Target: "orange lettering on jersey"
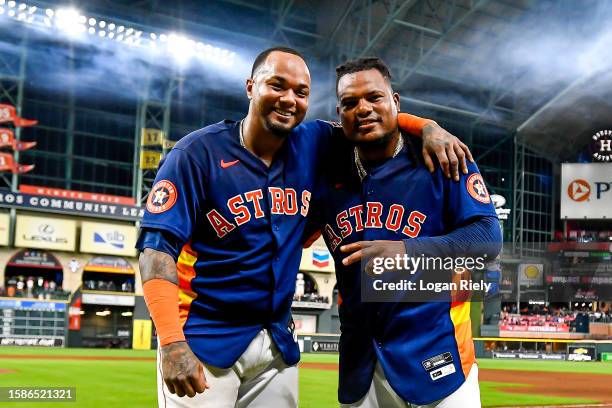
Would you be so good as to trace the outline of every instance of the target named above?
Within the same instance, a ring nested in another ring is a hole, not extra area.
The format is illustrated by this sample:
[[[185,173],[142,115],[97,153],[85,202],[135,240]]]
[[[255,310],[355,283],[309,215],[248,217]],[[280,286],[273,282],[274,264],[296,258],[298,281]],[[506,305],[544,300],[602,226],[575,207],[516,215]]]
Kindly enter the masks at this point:
[[[347,220],[348,216],[348,212],[345,210],[343,211],[337,215],[336,220],[339,229],[341,234],[342,238],[345,238],[351,234],[353,230],[351,223]]]
[[[260,218],[265,215],[261,207],[260,201],[263,197],[263,193],[261,189],[257,189],[259,190],[255,190],[247,192],[245,194],[246,201],[253,203],[254,211],[255,209],[255,215],[254,213],[255,218]]]
[[[237,195],[228,200],[227,205],[231,213],[236,216],[234,220],[238,226],[239,226],[251,220],[251,215],[247,208],[243,203],[244,203],[243,199],[241,195]]]
[[[401,226],[402,221],[404,214],[404,207],[398,204],[393,204],[390,208],[386,221],[385,225],[388,230],[394,231],[398,231]]]
[[[355,218],[355,231],[360,232],[358,231],[363,231],[364,228],[362,216],[363,216],[363,205],[359,205],[349,208],[349,215]]]
[[[303,190],[301,200],[302,203],[300,211],[300,214],[305,217],[307,216],[309,209],[309,205],[311,197],[311,193],[307,190]]]
[[[283,214],[283,209],[284,193],[282,189],[277,187],[270,187],[268,188],[271,198],[271,214]]]
[[[209,212],[206,215],[211,225],[215,230],[219,238],[222,238],[237,227],[225,219],[217,210],[214,209]]]
[[[296,215],[298,210],[297,203],[297,195],[296,191],[292,188],[286,188],[285,190],[284,211],[286,215]]]
[[[421,230],[421,226],[424,222],[427,217],[426,215],[418,211],[412,211],[409,216],[407,221],[407,225],[403,228],[402,233],[410,238],[414,238],[418,236]]]
[[[378,202],[367,202],[367,212],[365,228],[382,228],[382,223],[381,218],[383,207],[382,203]]]
[[[336,251],[335,250],[341,242],[342,240],[333,230],[331,226],[327,223],[324,228],[324,230],[328,238],[328,242],[332,251]]]

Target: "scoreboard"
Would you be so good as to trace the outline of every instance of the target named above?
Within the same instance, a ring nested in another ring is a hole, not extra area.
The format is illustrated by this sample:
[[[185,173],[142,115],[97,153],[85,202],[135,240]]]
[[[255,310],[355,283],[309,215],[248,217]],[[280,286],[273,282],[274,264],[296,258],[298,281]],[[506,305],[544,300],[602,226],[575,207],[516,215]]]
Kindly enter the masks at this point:
[[[65,345],[67,333],[67,302],[40,301],[31,299],[23,300],[13,298],[9,299],[0,299],[0,317],[2,321],[2,331],[0,337],[0,346],[36,346],[61,347]]]

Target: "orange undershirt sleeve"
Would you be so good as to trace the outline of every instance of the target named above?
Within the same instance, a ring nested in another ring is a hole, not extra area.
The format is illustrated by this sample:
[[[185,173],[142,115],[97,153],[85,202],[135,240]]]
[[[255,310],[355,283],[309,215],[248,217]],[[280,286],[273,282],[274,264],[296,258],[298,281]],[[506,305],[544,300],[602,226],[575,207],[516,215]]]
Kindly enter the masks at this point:
[[[405,113],[398,113],[398,124],[401,129],[415,136],[421,137],[423,128],[428,124],[435,123],[433,120],[423,118],[409,114]]]
[[[160,346],[164,346],[171,343],[181,341],[185,341],[185,337],[179,321],[179,294],[177,285],[164,279],[156,278],[148,281],[143,284],[144,299],[156,328],[159,339]]]

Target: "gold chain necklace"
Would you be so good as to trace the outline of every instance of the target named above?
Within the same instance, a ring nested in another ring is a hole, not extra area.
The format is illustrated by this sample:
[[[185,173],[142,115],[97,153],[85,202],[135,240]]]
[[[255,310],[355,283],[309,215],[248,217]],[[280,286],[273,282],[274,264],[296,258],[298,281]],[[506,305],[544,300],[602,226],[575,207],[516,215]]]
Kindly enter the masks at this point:
[[[361,181],[367,176],[367,172],[364,167],[360,158],[357,146],[354,146],[354,161],[357,168],[359,176]],[[393,154],[392,158],[396,157],[402,149],[404,145],[403,137],[400,135]]]
[[[243,132],[243,124],[244,120],[241,120],[239,126],[239,139],[241,146],[245,148],[246,149]]]

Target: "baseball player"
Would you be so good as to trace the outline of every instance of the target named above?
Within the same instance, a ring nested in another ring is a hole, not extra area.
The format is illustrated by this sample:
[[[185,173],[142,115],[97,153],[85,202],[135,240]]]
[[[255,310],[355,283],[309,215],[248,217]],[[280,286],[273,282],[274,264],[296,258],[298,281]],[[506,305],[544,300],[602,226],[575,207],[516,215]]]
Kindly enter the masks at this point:
[[[346,137],[356,145],[347,165],[327,174],[323,186],[315,190],[311,220],[318,224],[335,261],[340,303],[339,310],[341,322],[339,400],[343,407],[389,408],[422,406],[448,408],[464,408],[481,407],[469,313],[469,302],[434,301],[369,303],[362,301],[362,286],[370,282],[362,272],[359,261],[374,257],[393,258],[398,254],[452,255],[453,251],[482,255],[493,259],[500,250],[501,235],[497,218],[483,180],[475,164],[469,164],[469,173],[462,176],[458,184],[447,179],[440,172],[430,173],[417,157],[418,140],[401,135],[398,126],[399,95],[392,91],[388,67],[378,58],[365,58],[348,62],[337,68],[338,111]]]
[[[321,163],[332,154],[334,142],[343,138],[334,136],[335,128],[324,120],[301,124],[306,112],[310,87],[310,76],[304,60],[296,51],[286,48],[274,48],[262,52],[254,61],[251,78],[246,81],[246,92],[250,101],[248,115],[241,122],[223,121],[196,131],[181,139],[162,161],[147,203],[137,246],[142,252],[140,259],[144,296],[159,337],[158,370],[158,398],[160,406],[243,407],[297,407],[297,367],[299,351],[293,332],[290,311],[301,254],[301,242],[314,184]],[[434,124],[408,115],[407,129],[420,133],[425,126],[430,133],[423,136],[442,143],[429,143],[431,152],[446,144],[449,150],[441,149],[456,162],[455,151],[463,156],[462,144]]]

